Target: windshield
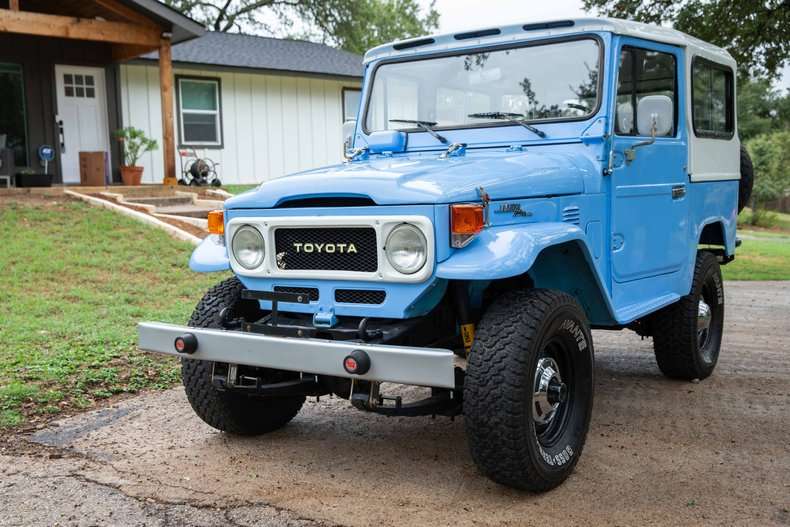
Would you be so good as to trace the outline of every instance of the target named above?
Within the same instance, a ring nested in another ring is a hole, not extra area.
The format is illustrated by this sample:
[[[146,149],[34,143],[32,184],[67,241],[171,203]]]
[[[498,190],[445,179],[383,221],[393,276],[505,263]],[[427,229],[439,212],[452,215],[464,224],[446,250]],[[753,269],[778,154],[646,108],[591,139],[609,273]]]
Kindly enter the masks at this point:
[[[416,125],[402,122],[407,119],[432,124],[434,128],[450,128],[503,123],[501,114],[505,113],[518,116],[525,121],[576,119],[591,115],[597,108],[600,53],[598,41],[590,38],[577,40],[402,62],[381,64],[375,72],[364,124],[367,131],[414,129]],[[503,121],[511,126],[517,123]]]

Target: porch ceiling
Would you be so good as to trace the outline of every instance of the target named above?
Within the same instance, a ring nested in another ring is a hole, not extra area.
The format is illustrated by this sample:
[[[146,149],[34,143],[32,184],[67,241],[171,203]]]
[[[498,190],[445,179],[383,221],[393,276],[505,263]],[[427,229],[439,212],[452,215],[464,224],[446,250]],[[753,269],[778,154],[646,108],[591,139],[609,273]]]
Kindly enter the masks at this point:
[[[77,17],[89,19],[100,19],[118,22],[132,22],[151,27],[160,27],[154,20],[118,2],[103,0],[94,0],[90,1],[80,0],[60,0],[56,2],[49,0],[19,0],[20,10],[37,13]]]
[[[3,9],[4,1],[0,0],[0,32],[103,42],[114,44],[114,57],[119,60],[129,58],[159,48],[162,37],[175,42],[199,36],[203,33],[202,27],[190,19],[158,3],[147,0],[7,0],[8,9]]]

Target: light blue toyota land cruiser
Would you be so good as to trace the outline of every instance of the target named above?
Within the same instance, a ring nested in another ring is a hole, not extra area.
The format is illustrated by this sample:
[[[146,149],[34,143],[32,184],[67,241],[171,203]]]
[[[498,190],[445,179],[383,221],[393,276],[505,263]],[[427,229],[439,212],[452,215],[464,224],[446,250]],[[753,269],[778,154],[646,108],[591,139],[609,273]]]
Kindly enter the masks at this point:
[[[752,168],[736,134],[735,63],[726,51],[671,29],[609,19],[584,19],[515,25],[413,39],[380,46],[367,53],[359,119],[349,127],[345,162],[269,181],[231,200],[210,218],[211,235],[195,250],[189,265],[197,272],[233,271],[234,276],[209,289],[186,326],[146,322],[139,325],[140,349],[182,357],[183,384],[194,411],[209,425],[232,434],[259,435],[285,426],[299,411],[307,397],[335,394],[360,410],[391,416],[463,415],[471,456],[483,474],[502,484],[540,492],[557,486],[571,473],[582,452],[593,406],[594,353],[591,329],[633,330],[653,339],[657,364],[664,374],[675,379],[704,379],[712,373],[719,355],[724,323],[724,297],[720,266],[735,258],[737,214],[751,193]],[[392,383],[431,388],[393,392]],[[426,392],[417,400],[401,395]]]

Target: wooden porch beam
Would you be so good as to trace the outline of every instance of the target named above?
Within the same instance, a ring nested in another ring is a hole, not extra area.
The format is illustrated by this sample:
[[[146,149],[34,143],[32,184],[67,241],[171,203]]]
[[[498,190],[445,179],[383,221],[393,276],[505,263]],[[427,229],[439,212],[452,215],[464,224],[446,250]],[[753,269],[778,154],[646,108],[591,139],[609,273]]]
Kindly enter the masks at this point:
[[[0,9],[0,32],[23,34],[50,37],[93,41],[144,46],[149,46],[153,49],[158,48],[162,30],[148,26],[137,25],[124,22],[115,22],[91,19]]]
[[[177,184],[176,171],[174,127],[174,78],[172,64],[172,57],[171,42],[169,38],[163,36],[160,41],[159,52],[160,85],[161,99],[162,129],[162,144],[164,163],[164,185],[174,186]]]

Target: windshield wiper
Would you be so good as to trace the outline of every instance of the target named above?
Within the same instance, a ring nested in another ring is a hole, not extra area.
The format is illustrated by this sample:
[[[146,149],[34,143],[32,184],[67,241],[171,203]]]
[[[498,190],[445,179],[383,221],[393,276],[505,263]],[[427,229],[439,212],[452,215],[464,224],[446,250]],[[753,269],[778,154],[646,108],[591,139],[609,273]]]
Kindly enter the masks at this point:
[[[520,125],[542,138],[546,137],[545,132],[528,123],[524,120],[526,116],[522,114],[506,112],[488,112],[484,113],[476,113],[468,114],[468,117],[472,118],[487,119],[506,120]]]
[[[399,123],[413,124],[428,133],[435,138],[444,144],[449,144],[449,141],[443,136],[437,133],[432,127],[436,126],[436,122],[416,120],[404,119],[389,119],[390,122]]]

